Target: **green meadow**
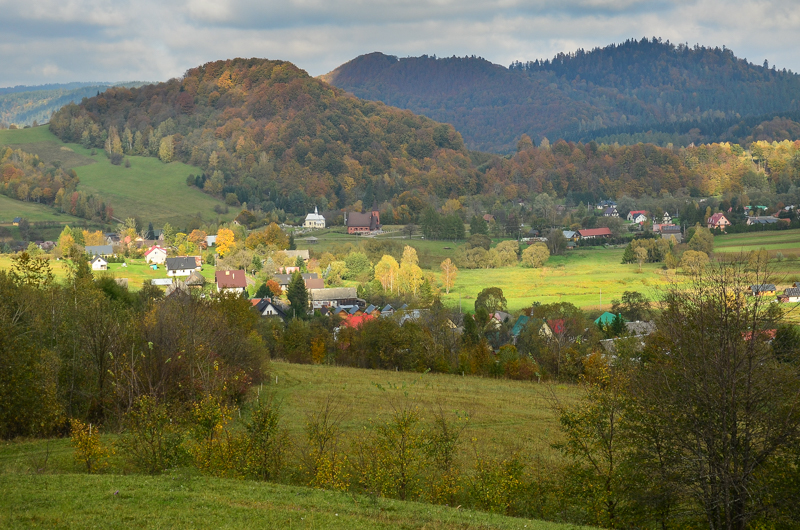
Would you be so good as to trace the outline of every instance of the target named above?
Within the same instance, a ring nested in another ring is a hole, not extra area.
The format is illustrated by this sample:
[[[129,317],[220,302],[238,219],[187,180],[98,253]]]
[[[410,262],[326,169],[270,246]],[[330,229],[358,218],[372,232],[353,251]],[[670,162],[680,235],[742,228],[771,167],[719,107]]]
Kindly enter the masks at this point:
[[[259,528],[363,530],[372,529],[420,528],[443,530],[566,530],[577,526],[516,518],[456,508],[269,483],[223,479],[184,474],[151,477],[116,475],[43,475],[15,474],[2,476],[0,483],[0,526],[7,529],[28,528],[99,528],[118,529],[141,528],[246,529]]]
[[[52,527],[71,528],[101,527],[274,528],[367,528],[503,529],[508,528],[558,529],[574,527],[446,507],[259,482],[202,477],[193,469],[178,469],[159,477],[128,475],[127,463],[117,454],[103,475],[85,475],[74,461],[68,439],[16,440],[0,444],[0,525],[4,528]],[[553,401],[573,402],[582,392],[575,385],[556,385],[442,374],[423,374],[272,362],[269,381],[251,393],[271,392],[282,404],[282,424],[296,443],[303,439],[306,415],[318,411],[332,395],[346,418],[341,425],[346,439],[354,439],[370,421],[382,421],[395,406],[411,405],[419,408],[428,420],[434,411],[465,414],[471,418],[462,436],[461,456],[468,470],[476,454],[501,458],[516,452],[526,463],[527,470],[535,474],[561,458],[551,444],[561,440]],[[299,458],[302,445],[294,444],[289,453]],[[117,434],[104,435],[105,443],[114,443]]]
[[[45,205],[33,202],[25,202],[16,200],[0,194],[0,225],[10,226],[12,221],[16,217],[21,217],[26,219],[30,222],[49,221],[54,221],[59,223],[80,225],[87,222],[86,220],[67,214],[62,213],[52,208]]]
[[[44,126],[36,128],[0,131],[0,144],[24,150],[39,155],[42,160],[49,164],[57,161],[66,167],[74,168],[80,179],[79,190],[100,195],[113,207],[115,217],[120,219],[136,216],[144,222],[153,222],[157,227],[167,221],[179,228],[196,216],[206,219],[230,220],[235,216],[235,212],[220,216],[214,212],[214,207],[225,204],[196,188],[186,186],[186,177],[190,174],[199,174],[200,169],[178,162],[166,164],[153,157],[128,156],[131,168],[112,165],[101,149],[95,155],[78,144],[64,144]]]

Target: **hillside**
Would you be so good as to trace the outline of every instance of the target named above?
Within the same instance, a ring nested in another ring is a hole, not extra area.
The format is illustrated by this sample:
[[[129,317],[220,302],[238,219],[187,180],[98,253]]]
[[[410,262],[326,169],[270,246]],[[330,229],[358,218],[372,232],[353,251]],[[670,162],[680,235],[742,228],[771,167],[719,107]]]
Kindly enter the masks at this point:
[[[209,63],[188,71],[183,78],[139,88],[113,88],[78,105],[69,105],[54,115],[49,128],[64,141],[106,150],[119,155],[146,155],[166,161],[177,160],[203,169],[197,183],[207,194],[270,210],[276,208],[302,215],[315,205],[322,209],[347,207],[357,202],[383,201],[409,190],[424,190],[447,198],[454,191],[474,190],[477,176],[460,135],[450,126],[378,103],[363,101],[314,78],[290,63],[260,59],[236,59]]]
[[[453,124],[462,134],[468,147],[485,151],[511,152],[522,134],[528,134],[538,143],[542,137],[586,141],[622,132],[632,135],[665,126],[686,128],[685,138],[674,137],[685,145],[693,141],[738,141],[747,137],[750,132],[739,129],[743,118],[760,117],[759,122],[770,120],[776,114],[800,111],[800,75],[756,65],[736,57],[730,49],[678,46],[658,40],[641,39],[591,50],[558,55],[552,59],[513,63],[508,69],[479,58],[394,57],[378,53],[360,56],[322,77],[328,82],[361,97],[409,109],[437,120]],[[705,135],[688,136],[688,132],[697,127],[709,129]],[[628,143],[635,143],[642,138],[630,138]]]
[[[20,127],[31,125],[35,122],[42,123],[49,121],[51,115],[65,105],[72,103],[79,102],[84,98],[92,97],[107,89],[112,83],[77,83],[38,85],[40,86],[19,86],[4,88],[0,88],[0,124],[7,126],[14,124]],[[117,86],[140,86],[142,83],[127,83]]]
[[[177,527],[218,529],[283,528],[376,529],[404,528],[471,529],[511,529],[554,530],[579,528],[574,525],[543,522],[420,503],[371,498],[344,493],[266,483],[185,475],[152,477],[113,475],[14,475],[4,475],[0,491],[0,524],[5,528],[155,528]]]
[[[21,216],[33,221],[66,221],[74,223],[80,218],[97,222],[112,222],[113,218],[122,219],[135,216],[145,223],[150,222],[160,225],[167,221],[182,228],[195,218],[229,220],[236,214],[232,211],[219,217],[218,211],[224,211],[225,205],[220,201],[186,184],[187,175],[200,173],[199,169],[177,161],[165,164],[156,159],[140,156],[129,156],[127,165],[115,165],[101,152],[95,152],[78,144],[64,144],[44,126],[24,129],[0,131],[0,193],[5,196],[0,204],[0,222]]]

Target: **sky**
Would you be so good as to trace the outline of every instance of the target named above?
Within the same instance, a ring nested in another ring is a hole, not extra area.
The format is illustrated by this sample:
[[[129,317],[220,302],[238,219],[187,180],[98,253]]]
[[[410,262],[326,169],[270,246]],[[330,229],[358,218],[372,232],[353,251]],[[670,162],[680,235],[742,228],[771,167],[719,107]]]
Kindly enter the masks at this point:
[[[378,51],[401,57],[422,55],[457,56],[476,55],[507,67],[511,62],[553,57],[556,53],[601,47],[631,38],[660,37],[665,41],[729,48],[739,57],[800,72],[800,0],[413,0],[0,0],[0,87],[81,81],[161,81],[180,76],[188,69],[210,61],[238,57],[259,57],[291,61],[316,77],[359,55]]]

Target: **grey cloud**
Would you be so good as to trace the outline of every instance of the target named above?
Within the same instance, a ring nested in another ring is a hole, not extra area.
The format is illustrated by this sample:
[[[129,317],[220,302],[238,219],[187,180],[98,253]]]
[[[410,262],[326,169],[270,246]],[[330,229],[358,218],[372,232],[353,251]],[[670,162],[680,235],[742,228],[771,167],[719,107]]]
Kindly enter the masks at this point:
[[[120,2],[112,0],[40,0],[36,2],[0,0],[0,86],[81,80],[162,80],[180,75],[189,68],[213,60],[242,56],[290,60],[313,75],[323,74],[358,55],[378,51],[400,56],[431,54],[442,56],[478,55],[498,64],[548,57],[580,48],[588,49],[627,39],[657,36],[669,41],[731,48],[738,55],[760,64],[765,58],[777,66],[800,70],[800,57],[794,51],[800,43],[800,17],[794,1],[766,0],[681,0],[674,2],[647,0],[501,0],[489,2],[475,0],[393,1],[388,0],[327,2],[320,0],[265,1],[247,0],[186,0],[181,3],[146,0]]]

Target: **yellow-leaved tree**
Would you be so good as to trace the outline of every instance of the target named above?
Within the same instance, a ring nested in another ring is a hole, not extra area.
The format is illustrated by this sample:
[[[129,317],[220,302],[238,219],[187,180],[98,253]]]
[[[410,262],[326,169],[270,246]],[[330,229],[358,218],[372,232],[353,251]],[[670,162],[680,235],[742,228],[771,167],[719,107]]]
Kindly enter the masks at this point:
[[[220,228],[217,234],[216,245],[217,253],[222,256],[231,251],[235,246],[235,237],[232,230],[225,228]]]
[[[391,255],[384,255],[379,262],[375,265],[374,272],[375,278],[379,280],[384,290],[391,292],[394,292],[399,273],[400,266],[396,260]]]
[[[422,271],[418,264],[418,259],[416,251],[412,246],[405,246],[399,269],[398,282],[398,290],[402,293],[409,293],[416,295],[419,288],[423,282],[423,276]]]
[[[446,290],[446,294],[449,294],[449,290],[453,287],[457,276],[458,269],[449,257],[448,258],[441,263],[440,267],[442,271],[442,278],[443,284]]]

